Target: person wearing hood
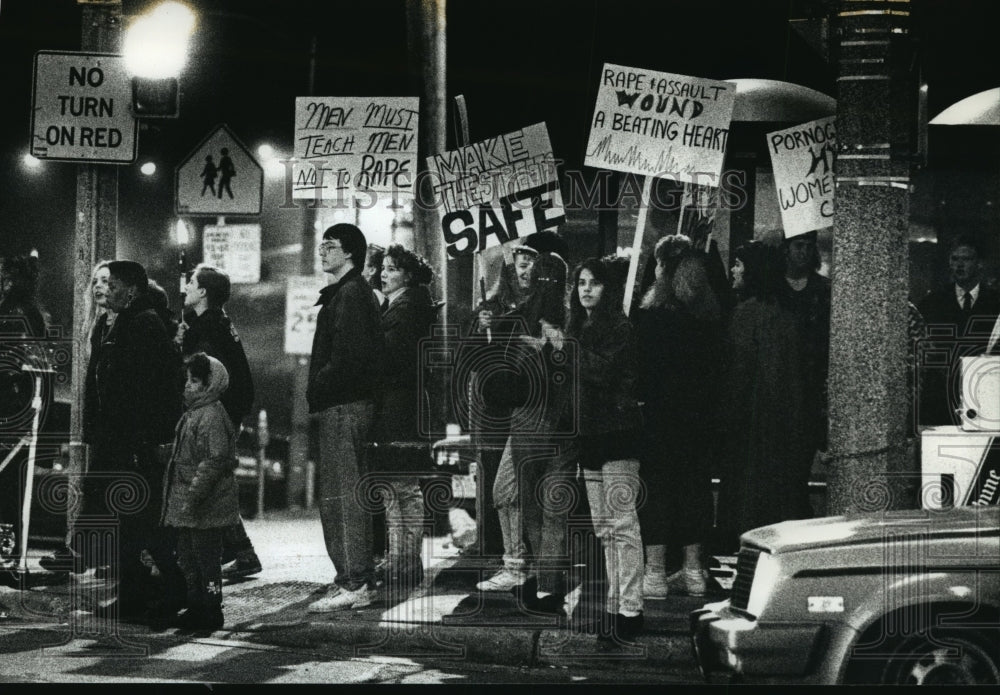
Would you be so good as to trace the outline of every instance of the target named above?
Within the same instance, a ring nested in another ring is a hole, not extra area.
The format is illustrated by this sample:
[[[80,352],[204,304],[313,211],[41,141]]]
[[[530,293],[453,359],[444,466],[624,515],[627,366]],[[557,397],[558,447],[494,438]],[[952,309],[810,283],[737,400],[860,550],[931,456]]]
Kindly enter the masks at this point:
[[[238,434],[242,422],[253,410],[255,394],[253,378],[242,341],[225,308],[231,294],[231,282],[227,272],[206,264],[199,264],[190,275],[184,294],[185,315],[174,340],[180,347],[183,357],[202,352],[221,361],[229,375],[230,383],[220,400]],[[262,571],[261,562],[241,520],[227,531],[223,541],[224,579],[233,579],[255,575]]]
[[[178,561],[186,579],[188,609],[176,619],[175,625],[189,631],[214,631],[223,626],[221,585],[223,536],[227,528],[238,522],[238,499],[234,473],[237,463],[235,452],[235,428],[219,397],[228,389],[229,377],[223,363],[199,351],[185,360],[186,378],[184,396],[186,410],[177,425],[172,456],[164,476],[163,489],[164,504],[160,520],[161,525],[176,528]]]

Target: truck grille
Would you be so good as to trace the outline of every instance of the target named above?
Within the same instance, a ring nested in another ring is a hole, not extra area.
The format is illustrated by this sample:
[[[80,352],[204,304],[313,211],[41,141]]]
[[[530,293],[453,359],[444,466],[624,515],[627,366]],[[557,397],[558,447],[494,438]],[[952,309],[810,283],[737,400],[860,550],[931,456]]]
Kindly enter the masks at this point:
[[[737,563],[736,577],[733,584],[730,602],[731,607],[745,610],[748,605],[748,601],[758,559],[761,551],[756,549],[744,547],[740,550]]]

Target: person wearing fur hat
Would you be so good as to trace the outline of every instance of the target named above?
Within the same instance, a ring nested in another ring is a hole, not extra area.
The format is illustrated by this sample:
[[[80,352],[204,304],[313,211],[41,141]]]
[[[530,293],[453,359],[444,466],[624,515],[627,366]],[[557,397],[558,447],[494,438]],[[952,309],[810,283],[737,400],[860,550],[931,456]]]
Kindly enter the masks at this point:
[[[720,305],[702,260],[684,234],[661,237],[654,248],[655,280],[632,317],[638,336],[641,376],[639,383],[645,423],[642,478],[647,490],[647,503],[639,510],[646,553],[644,592],[645,598],[665,598],[669,590],[700,596],[706,593],[706,580],[701,558],[701,545],[707,538],[712,520],[711,463],[705,443],[713,437],[723,337]],[[666,573],[666,545],[684,547],[683,569],[668,577]]]
[[[239,521],[237,491],[234,472],[237,465],[234,426],[219,398],[228,387],[229,375],[220,361],[200,351],[185,359],[186,378],[184,396],[186,410],[177,425],[172,456],[164,476],[163,491],[164,504],[160,524],[178,529],[177,542],[178,562],[184,574],[187,588],[187,609],[175,621],[175,626],[192,631],[213,631],[223,627],[222,600],[222,547],[225,530]]]

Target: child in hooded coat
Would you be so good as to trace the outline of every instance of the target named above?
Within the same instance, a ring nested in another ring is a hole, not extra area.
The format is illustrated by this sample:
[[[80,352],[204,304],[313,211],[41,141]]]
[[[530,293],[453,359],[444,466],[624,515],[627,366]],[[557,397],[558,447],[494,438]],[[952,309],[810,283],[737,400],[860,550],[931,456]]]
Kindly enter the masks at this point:
[[[185,576],[188,595],[188,608],[176,621],[176,626],[193,631],[216,630],[223,626],[221,591],[222,541],[225,528],[238,522],[238,499],[234,471],[237,465],[234,427],[219,398],[228,386],[228,373],[220,361],[200,351],[185,359],[186,379],[184,394],[186,410],[176,428],[173,452],[164,480],[164,505],[161,524],[178,528],[178,562]]]

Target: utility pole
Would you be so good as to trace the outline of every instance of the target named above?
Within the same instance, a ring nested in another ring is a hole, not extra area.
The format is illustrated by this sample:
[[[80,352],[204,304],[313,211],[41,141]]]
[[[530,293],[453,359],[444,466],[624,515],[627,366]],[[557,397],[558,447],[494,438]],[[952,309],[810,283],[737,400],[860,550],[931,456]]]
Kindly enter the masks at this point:
[[[304,355],[292,355],[293,365],[293,390],[287,479],[286,484],[286,501],[289,507],[299,507],[299,499],[304,499],[305,507],[311,507],[308,480],[313,472],[309,470],[309,431],[310,419],[306,399],[309,370],[309,358]],[[322,205],[322,193],[317,190],[315,199],[311,204],[303,203],[302,224],[300,238],[301,247],[299,273],[304,276],[315,275],[315,231],[316,209]],[[306,97],[315,95],[317,51],[318,37],[313,33],[310,40]]]
[[[73,348],[71,382],[71,411],[69,459],[71,476],[77,476],[86,470],[88,459],[82,440],[83,426],[83,407],[86,372],[85,362],[91,273],[98,260],[115,258],[118,214],[118,168],[114,165],[89,163],[78,165],[74,255]],[[121,0],[76,0],[82,9],[81,28],[81,52],[119,54],[121,41]],[[72,515],[73,504],[68,506],[68,513]]]
[[[830,462],[828,514],[912,507],[914,502],[906,484],[914,479],[915,459],[908,454],[905,355],[907,350],[909,205],[911,170],[918,146],[918,79],[911,13],[914,8],[910,0],[837,0],[833,17],[838,83],[837,116],[836,207],[834,219],[834,264],[832,282],[831,355],[829,384]]]
[[[420,95],[418,159],[418,187],[414,190],[415,198],[413,207],[415,247],[435,268],[445,304],[437,319],[445,327],[459,315],[455,310],[460,301],[457,274],[449,272],[447,253],[440,234],[437,210],[432,207],[433,196],[430,179],[426,175],[426,157],[442,152],[446,149],[446,0],[407,0],[406,7],[408,56],[411,69],[411,83]],[[442,433],[447,422],[454,421],[451,406],[450,391],[446,384],[433,383],[434,403],[439,406],[432,413],[431,423],[443,418],[438,424]],[[443,339],[447,350],[451,336],[445,335]]]

